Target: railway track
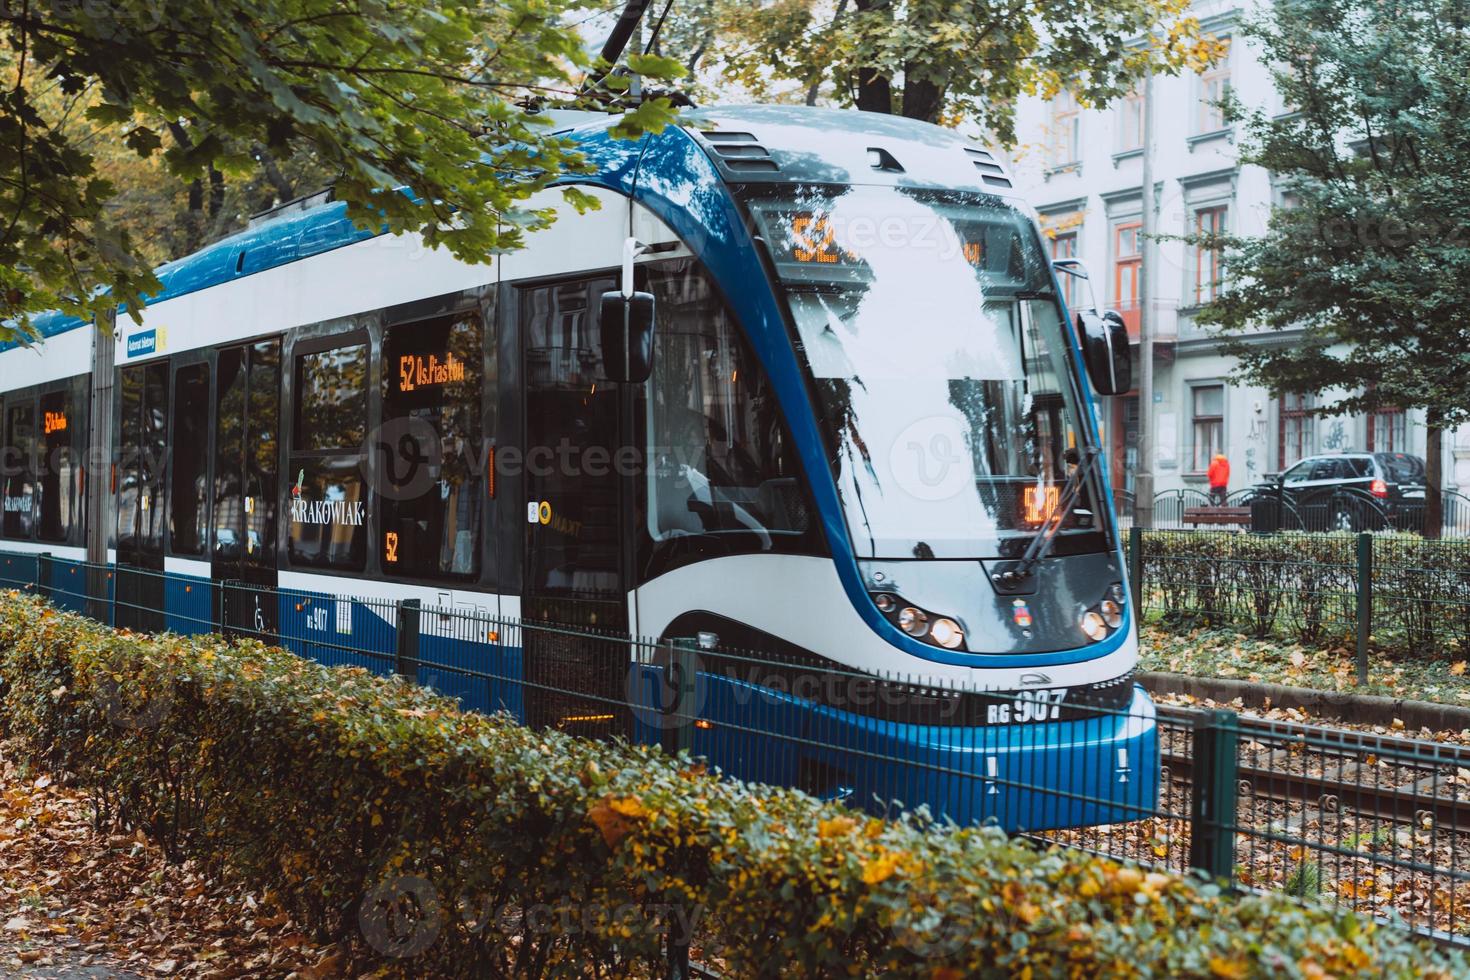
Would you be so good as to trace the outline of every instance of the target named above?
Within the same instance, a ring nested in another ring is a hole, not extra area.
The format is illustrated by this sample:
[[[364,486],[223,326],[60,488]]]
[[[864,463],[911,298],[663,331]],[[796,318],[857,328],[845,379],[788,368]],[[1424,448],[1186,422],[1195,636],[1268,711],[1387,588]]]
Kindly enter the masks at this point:
[[[1470,786],[1456,778],[1461,769],[1470,774],[1470,748],[1353,731],[1242,717],[1239,722],[1238,785],[1242,797],[1266,798],[1307,808],[1291,823],[1304,824],[1312,817],[1352,810],[1361,817],[1418,823],[1428,814],[1439,828],[1470,830]],[[1188,731],[1195,713],[1160,705],[1160,718],[1174,723],[1165,726],[1161,762],[1171,778],[1189,778],[1194,768]]]

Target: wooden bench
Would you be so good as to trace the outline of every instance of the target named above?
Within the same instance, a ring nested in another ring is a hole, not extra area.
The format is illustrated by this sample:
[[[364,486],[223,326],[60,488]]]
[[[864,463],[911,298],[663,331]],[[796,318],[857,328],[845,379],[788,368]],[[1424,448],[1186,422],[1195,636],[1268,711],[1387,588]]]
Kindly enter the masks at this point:
[[[1251,522],[1251,509],[1247,507],[1219,506],[1186,507],[1183,514],[1183,522],[1192,525],[1231,525],[1248,526]]]

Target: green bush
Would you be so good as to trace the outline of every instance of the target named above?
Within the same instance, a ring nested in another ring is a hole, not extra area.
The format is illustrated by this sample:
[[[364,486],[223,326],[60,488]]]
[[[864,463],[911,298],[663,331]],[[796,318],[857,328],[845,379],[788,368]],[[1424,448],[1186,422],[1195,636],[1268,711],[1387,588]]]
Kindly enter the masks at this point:
[[[1273,897],[1225,895],[1211,886],[1058,849],[1042,853],[987,828],[938,827],[917,819],[878,821],[790,790],[742,786],[655,750],[532,731],[503,718],[465,714],[426,690],[356,670],[332,670],[250,641],[121,634],[13,593],[0,596],[0,732],[32,763],[60,771],[103,801],[106,819],[144,828],[184,854],[264,888],[307,928],[357,943],[360,926],[378,951],[403,956],[399,970],[414,975],[522,975],[649,974],[662,970],[660,920],[698,921],[696,952],[721,962],[728,975],[959,977],[980,973],[1046,976],[1453,976],[1465,965],[1394,928]]]
[[[1358,582],[1357,538],[1356,534],[1284,532],[1272,536],[1230,532],[1156,530],[1143,534],[1143,584],[1148,607],[1159,613],[1163,626],[1181,629],[1223,625],[1259,637],[1275,636],[1312,647],[1355,636]],[[1462,656],[1470,647],[1470,541],[1426,540],[1415,535],[1379,534],[1373,536],[1373,642],[1382,651],[1425,657]]]

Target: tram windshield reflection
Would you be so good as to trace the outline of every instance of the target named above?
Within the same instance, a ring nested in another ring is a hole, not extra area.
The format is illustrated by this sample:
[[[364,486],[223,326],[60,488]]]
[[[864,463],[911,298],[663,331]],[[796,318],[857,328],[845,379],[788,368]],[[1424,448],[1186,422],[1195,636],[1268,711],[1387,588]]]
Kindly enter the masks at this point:
[[[992,197],[879,186],[811,187],[750,203],[796,327],[795,344],[815,389],[829,456],[857,555],[875,558],[981,558],[1009,554],[1041,524],[1068,475],[1067,456],[1087,438],[1061,312],[1049,268],[1026,216]],[[1106,549],[1089,490],[1063,524],[1059,553]]]

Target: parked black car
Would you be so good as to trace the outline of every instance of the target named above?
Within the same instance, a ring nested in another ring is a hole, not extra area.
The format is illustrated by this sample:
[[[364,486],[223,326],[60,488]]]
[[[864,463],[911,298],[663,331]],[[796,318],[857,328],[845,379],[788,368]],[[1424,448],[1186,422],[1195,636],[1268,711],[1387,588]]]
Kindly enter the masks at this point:
[[[1268,474],[1264,483],[1255,487],[1252,521],[1253,530],[1296,529],[1314,531],[1335,530],[1348,531],[1396,529],[1418,529],[1423,520],[1425,465],[1421,458],[1403,453],[1346,453],[1306,457],[1280,474]],[[1279,509],[1270,503],[1279,499]],[[1277,522],[1276,527],[1262,526]]]

